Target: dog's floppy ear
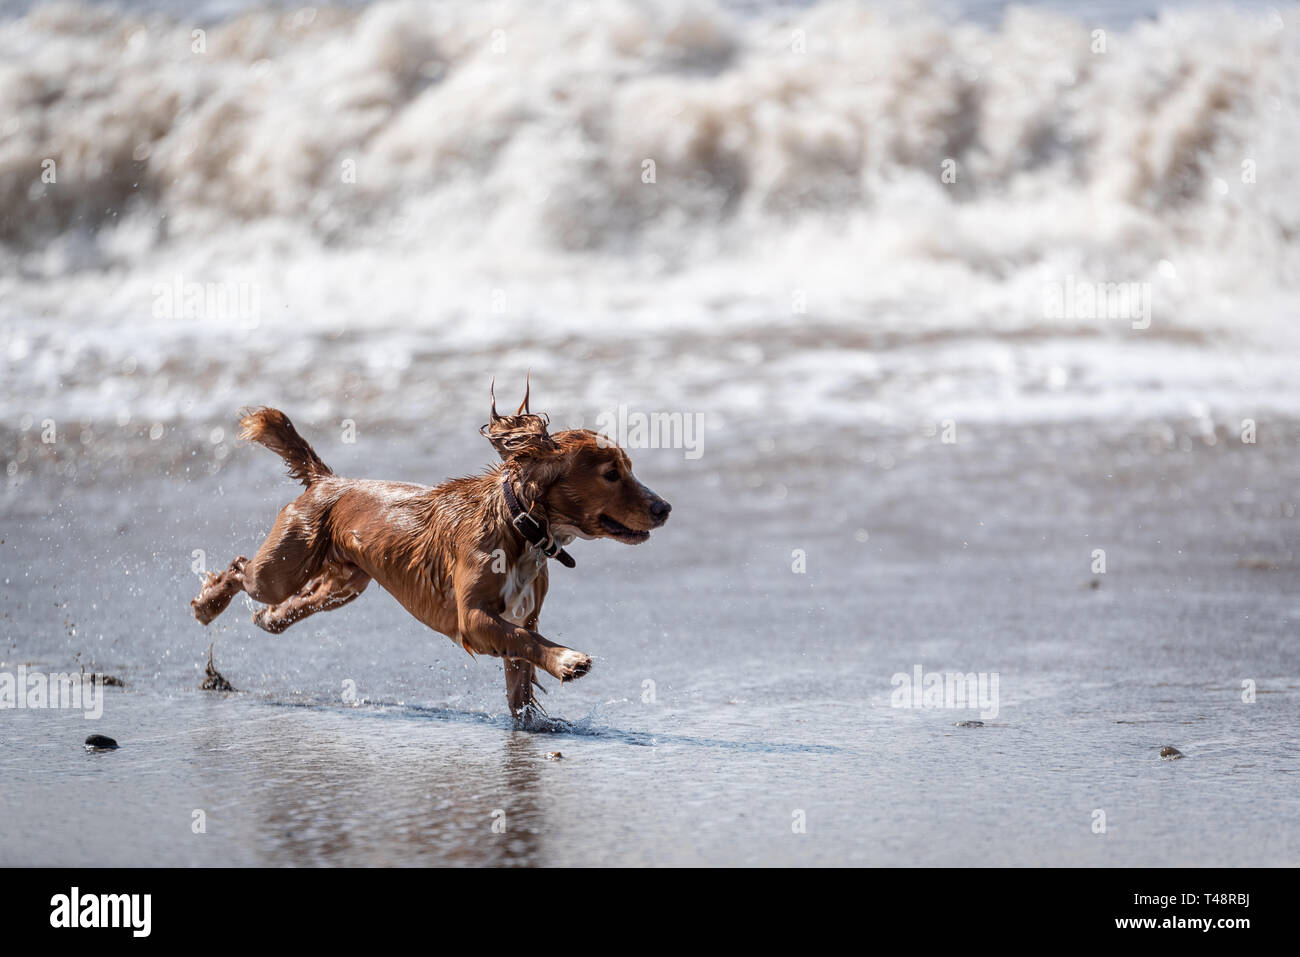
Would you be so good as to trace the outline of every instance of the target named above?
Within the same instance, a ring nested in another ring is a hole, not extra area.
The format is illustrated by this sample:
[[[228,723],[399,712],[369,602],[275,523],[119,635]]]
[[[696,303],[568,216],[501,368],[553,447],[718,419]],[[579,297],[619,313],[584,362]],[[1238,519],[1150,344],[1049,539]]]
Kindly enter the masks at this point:
[[[558,447],[547,431],[549,417],[544,414],[534,414],[528,411],[530,384],[526,388],[525,397],[515,415],[499,415],[495,407],[494,378],[490,387],[491,405],[489,422],[480,428],[480,433],[488,439],[503,460],[540,455],[556,451]]]

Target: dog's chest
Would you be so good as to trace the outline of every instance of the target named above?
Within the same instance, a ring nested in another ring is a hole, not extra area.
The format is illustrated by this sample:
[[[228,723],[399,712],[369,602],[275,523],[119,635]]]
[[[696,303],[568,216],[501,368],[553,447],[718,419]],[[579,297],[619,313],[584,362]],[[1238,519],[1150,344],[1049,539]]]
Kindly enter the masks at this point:
[[[537,604],[535,583],[546,561],[545,556],[536,548],[528,548],[515,563],[506,570],[501,591],[501,596],[504,607],[503,617],[515,624],[522,625],[535,612]]]

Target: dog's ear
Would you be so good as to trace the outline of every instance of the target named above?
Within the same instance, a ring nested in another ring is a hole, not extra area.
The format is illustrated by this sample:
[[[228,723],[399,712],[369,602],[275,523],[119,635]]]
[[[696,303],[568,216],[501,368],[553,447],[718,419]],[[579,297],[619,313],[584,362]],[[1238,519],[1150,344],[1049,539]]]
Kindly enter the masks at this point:
[[[544,414],[533,414],[528,409],[530,386],[526,388],[525,397],[515,415],[499,415],[495,407],[494,379],[490,388],[491,404],[489,422],[480,428],[480,433],[488,439],[503,460],[548,454],[557,451],[558,447],[547,431],[549,417]]]

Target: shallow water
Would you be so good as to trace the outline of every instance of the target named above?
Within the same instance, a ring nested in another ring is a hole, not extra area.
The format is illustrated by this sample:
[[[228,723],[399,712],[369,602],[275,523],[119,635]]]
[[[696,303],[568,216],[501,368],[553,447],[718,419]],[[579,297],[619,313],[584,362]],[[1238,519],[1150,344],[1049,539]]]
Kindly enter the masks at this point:
[[[215,565],[254,546],[276,507],[293,493],[265,452],[247,448],[217,477],[132,478],[127,497],[105,480],[52,497],[9,498],[1,597],[7,638],[0,669],[75,670],[78,662],[124,678],[97,721],[59,710],[0,712],[0,816],[8,823],[0,863],[13,864],[926,864],[1295,865],[1299,860],[1296,628],[1294,429],[1276,428],[1257,445],[1164,442],[1157,433],[1101,438],[1087,427],[968,431],[953,446],[909,435],[786,435],[690,463],[650,450],[634,456],[640,475],[675,502],[673,520],[643,547],[579,542],[576,572],[555,571],[541,630],[596,657],[592,674],[563,688],[547,678],[546,708],[569,727],[551,734],[514,731],[505,712],[501,668],[416,625],[381,589],[272,638],[254,628],[240,599],[208,630],[189,619],[191,548],[207,548]],[[998,673],[998,714],[974,728],[975,710],[891,708],[892,675],[927,670]],[[440,459],[424,446],[395,458],[391,446],[372,460],[381,473],[411,475],[411,462]],[[208,642],[237,695],[198,692]],[[91,732],[114,736],[121,750],[89,755],[80,743]],[[1107,549],[1107,573],[1091,575],[1092,548]],[[840,451],[809,462],[799,445]],[[806,573],[791,572],[793,549],[806,552]],[[1175,745],[1187,758],[1162,762],[1163,745]],[[1256,702],[1242,702],[1243,680],[1256,682]],[[191,833],[195,810],[205,812],[206,833]],[[1096,810],[1105,811],[1106,833],[1092,833]],[[469,446],[440,460],[482,457]]]

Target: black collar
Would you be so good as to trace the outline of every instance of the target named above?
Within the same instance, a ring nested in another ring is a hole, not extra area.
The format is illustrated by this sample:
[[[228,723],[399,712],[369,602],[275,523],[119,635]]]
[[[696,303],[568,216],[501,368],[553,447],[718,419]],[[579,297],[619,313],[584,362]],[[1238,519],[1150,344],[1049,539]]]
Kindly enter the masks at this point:
[[[509,472],[506,472],[502,484],[505,500],[513,527],[531,544],[537,547],[548,557],[556,559],[569,568],[575,567],[575,562],[571,555],[555,542],[547,524],[540,522],[524,509],[515,493]]]

